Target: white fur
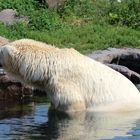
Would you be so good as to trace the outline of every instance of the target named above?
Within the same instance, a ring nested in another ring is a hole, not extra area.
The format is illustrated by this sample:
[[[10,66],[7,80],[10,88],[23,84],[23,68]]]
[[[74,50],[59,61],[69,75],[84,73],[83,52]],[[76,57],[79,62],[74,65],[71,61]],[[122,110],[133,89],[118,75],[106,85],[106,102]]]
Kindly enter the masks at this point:
[[[51,101],[55,106],[55,108],[65,111],[91,110],[98,111],[126,111],[131,110],[140,109],[140,94],[136,87],[126,78],[124,76],[108,67],[85,56],[73,49],[59,49],[53,46],[43,43],[28,39],[22,39],[1,47],[0,52],[0,60],[3,66],[7,71],[11,75],[17,79],[25,83],[46,91]]]

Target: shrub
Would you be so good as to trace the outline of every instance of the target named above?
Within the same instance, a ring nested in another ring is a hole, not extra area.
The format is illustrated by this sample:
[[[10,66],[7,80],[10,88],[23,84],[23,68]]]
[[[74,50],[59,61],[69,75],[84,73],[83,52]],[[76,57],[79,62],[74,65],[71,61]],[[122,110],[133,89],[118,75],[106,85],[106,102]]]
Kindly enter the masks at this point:
[[[36,9],[38,9],[38,5],[37,7],[38,4],[36,0],[11,0],[13,1],[9,0],[0,0],[0,10],[5,9],[15,9],[19,12],[18,13],[22,14],[27,15]]]
[[[106,6],[107,8],[108,1],[104,0],[100,0],[96,1],[92,0],[66,0],[63,5],[61,5],[57,8],[57,12],[60,16],[63,19],[72,18],[74,17],[81,18],[87,22],[91,21],[93,22],[94,20],[94,22],[98,20],[98,23],[100,19],[101,20],[107,11],[107,10]]]
[[[8,0],[4,0],[6,1],[0,1],[0,10],[8,8],[12,9],[16,9],[18,11],[19,15],[24,15],[28,16],[30,21],[29,22],[29,26],[31,29],[42,30],[54,30],[60,27],[61,26],[61,22],[59,17],[57,13],[48,9],[44,6],[40,2],[39,0],[12,0],[14,1]]]
[[[35,11],[30,15],[31,21],[30,19],[29,26],[32,28],[30,29],[43,30],[53,31],[61,27],[61,23],[62,24],[60,19],[58,15],[53,11],[50,11],[46,9],[41,9],[37,11]]]
[[[109,8],[108,15],[108,20],[110,24],[116,24],[123,25],[136,29],[140,29],[140,0],[121,0],[123,1],[119,3],[115,1],[112,1]]]

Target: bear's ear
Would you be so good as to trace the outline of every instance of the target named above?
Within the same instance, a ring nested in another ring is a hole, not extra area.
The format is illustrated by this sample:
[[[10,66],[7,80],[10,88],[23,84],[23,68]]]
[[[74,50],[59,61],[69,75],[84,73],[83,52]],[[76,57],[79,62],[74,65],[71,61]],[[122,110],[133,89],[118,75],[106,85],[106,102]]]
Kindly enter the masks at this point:
[[[3,51],[3,53],[7,54],[11,54],[16,51],[16,48],[11,44],[6,44],[8,45],[4,45],[2,49]]]
[[[9,53],[11,49],[10,45],[5,45],[1,47],[0,48],[0,52],[1,52],[3,56],[9,54]]]
[[[5,63],[7,59],[8,61],[9,57],[9,55],[10,57],[12,53],[11,53],[13,50],[11,46],[12,45],[6,44],[8,45],[4,45],[0,47],[0,64],[3,65],[4,61]]]

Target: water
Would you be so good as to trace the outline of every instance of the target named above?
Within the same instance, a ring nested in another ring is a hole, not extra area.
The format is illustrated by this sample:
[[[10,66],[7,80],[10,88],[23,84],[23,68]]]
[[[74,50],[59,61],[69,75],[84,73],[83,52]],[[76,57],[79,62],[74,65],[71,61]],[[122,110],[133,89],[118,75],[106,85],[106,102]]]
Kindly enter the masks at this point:
[[[32,102],[28,104],[15,104],[11,103],[6,103],[0,104],[0,140],[57,140],[113,140],[140,140],[140,112],[114,113],[99,113],[87,112],[75,113],[68,115],[60,113],[52,112],[53,111],[48,112],[49,105],[46,103],[36,103]]]

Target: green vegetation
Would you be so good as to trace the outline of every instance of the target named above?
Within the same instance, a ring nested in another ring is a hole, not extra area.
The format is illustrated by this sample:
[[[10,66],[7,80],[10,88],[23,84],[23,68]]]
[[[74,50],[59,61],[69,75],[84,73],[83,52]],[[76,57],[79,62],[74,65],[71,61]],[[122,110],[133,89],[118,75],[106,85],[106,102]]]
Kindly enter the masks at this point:
[[[45,96],[38,95],[40,96],[35,95],[37,96],[33,96],[33,101],[36,103],[48,103],[49,104],[48,98]]]
[[[113,1],[112,0],[111,6],[109,10],[109,23],[114,24],[124,25],[130,27],[134,29],[138,29],[140,32],[140,0],[123,0],[122,3],[117,3]]]
[[[29,17],[29,24],[21,22],[11,26],[7,26],[0,23],[0,35],[8,38],[12,40],[23,38],[30,38],[48,43],[53,44],[59,47],[72,47],[79,51],[83,53],[87,53],[93,51],[91,50],[104,49],[110,47],[135,47],[140,48],[140,0],[124,0],[120,3],[114,0],[106,1],[108,0],[100,0],[96,1],[92,0],[68,0],[62,5],[54,9],[48,9],[45,5],[43,0],[13,0],[15,1],[7,0],[0,0],[0,10],[8,8],[16,9],[20,15],[25,15]]]

